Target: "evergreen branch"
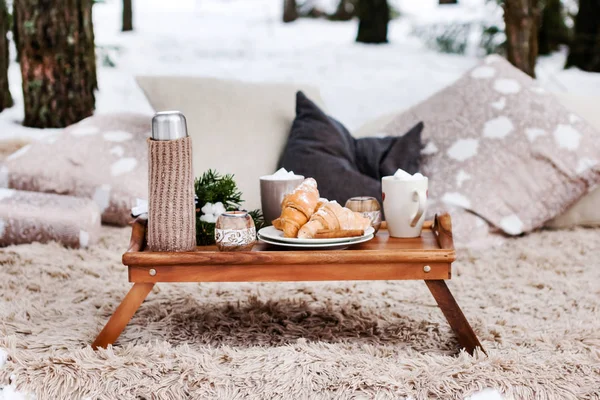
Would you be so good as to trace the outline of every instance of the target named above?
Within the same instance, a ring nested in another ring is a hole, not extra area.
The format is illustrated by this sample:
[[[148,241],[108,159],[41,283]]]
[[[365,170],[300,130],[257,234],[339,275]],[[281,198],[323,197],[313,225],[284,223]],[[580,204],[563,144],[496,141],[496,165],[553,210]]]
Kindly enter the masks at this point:
[[[222,203],[227,211],[234,211],[240,209],[242,202],[242,194],[237,187],[234,179],[234,175],[230,174],[222,176],[217,172],[213,170],[209,170],[203,173],[201,177],[196,179],[194,183],[194,190],[197,198],[196,219],[196,237],[197,245],[201,246],[210,245],[215,243],[214,236],[215,224],[200,220],[203,214],[201,210],[204,205],[208,203],[214,204],[220,202]],[[257,225],[258,230],[259,223],[261,227],[265,224],[260,210],[255,210],[250,214]]]

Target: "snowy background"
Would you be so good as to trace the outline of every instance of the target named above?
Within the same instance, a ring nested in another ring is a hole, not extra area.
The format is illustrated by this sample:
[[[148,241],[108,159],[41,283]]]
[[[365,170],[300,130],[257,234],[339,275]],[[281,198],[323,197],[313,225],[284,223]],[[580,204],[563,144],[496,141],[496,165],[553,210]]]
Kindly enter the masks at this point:
[[[437,0],[394,0],[390,2],[401,12],[401,17],[392,21],[389,26],[389,45],[374,46],[355,43],[357,21],[342,22],[302,19],[286,25],[281,22],[282,0],[134,0],[134,32],[121,33],[121,0],[107,0],[94,6],[94,20],[99,69],[98,74],[97,113],[124,111],[151,113],[151,109],[143,94],[134,81],[134,75],[194,75],[253,81],[294,82],[313,84],[320,89],[329,113],[339,119],[351,129],[360,127],[367,120],[392,111],[400,111],[422,100],[455,80],[479,61],[472,50],[465,55],[443,54],[427,48],[421,39],[410,35],[414,27],[442,21],[465,21],[484,18],[501,19],[501,14],[485,5],[485,0],[467,0],[456,6],[437,7]],[[563,70],[566,51],[538,59],[537,78],[549,90],[600,95],[600,74],[585,73],[575,69]],[[19,65],[13,61],[9,73],[10,86],[16,105],[0,114],[0,139],[33,137],[38,138],[51,134],[52,130],[40,131],[19,126],[23,116],[22,98]],[[318,0],[325,9],[334,7],[338,0]]]

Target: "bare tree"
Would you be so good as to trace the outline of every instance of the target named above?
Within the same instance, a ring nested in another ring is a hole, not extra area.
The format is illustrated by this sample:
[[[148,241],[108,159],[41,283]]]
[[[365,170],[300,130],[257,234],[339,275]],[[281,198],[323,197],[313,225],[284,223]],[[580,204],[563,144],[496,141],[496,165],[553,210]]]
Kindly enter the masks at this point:
[[[388,23],[390,19],[390,9],[387,0],[359,0],[357,14],[359,18],[359,26],[356,41],[364,43],[387,43],[387,37]]]
[[[579,5],[579,10],[575,22],[575,30],[574,39],[571,44],[566,67],[575,66],[585,71],[594,72],[600,72],[600,0],[580,0]]]
[[[336,9],[335,13],[328,18],[335,21],[346,21],[350,20],[355,16],[356,10],[356,6],[357,0],[340,0]]]
[[[531,76],[535,78],[535,65],[538,53],[538,26],[539,10],[537,4],[539,0],[504,0],[504,19],[506,27],[507,44],[506,47],[508,60],[519,69]]]
[[[123,32],[128,31],[132,31],[133,29],[133,18],[132,13],[133,15],[132,4],[132,0],[123,0],[122,25],[122,30]]]
[[[0,111],[13,105],[13,100],[9,89],[8,78],[9,54],[9,42],[7,36],[10,21],[5,0],[0,0]]]
[[[284,0],[283,3],[283,22],[286,23],[294,21],[299,17],[296,1],[297,0]]]
[[[568,29],[566,25],[563,13],[563,6],[561,0],[542,0],[543,9],[541,13],[540,27],[538,33],[538,47],[540,55],[545,55],[558,50],[560,44],[568,43]]]
[[[38,128],[63,127],[72,124],[92,114],[95,106],[94,90],[97,86],[94,41],[92,18],[92,0],[15,0],[13,5],[17,17],[15,21],[18,38],[18,43],[25,111],[24,125]]]

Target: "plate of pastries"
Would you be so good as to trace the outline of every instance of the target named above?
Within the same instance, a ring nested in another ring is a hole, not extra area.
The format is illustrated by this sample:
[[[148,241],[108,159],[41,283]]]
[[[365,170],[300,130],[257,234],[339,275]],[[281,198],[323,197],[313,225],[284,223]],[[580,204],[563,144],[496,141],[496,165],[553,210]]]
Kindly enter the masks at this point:
[[[281,213],[280,217],[272,221],[273,225],[260,229],[257,236],[262,241],[276,246],[311,249],[342,249],[351,245],[368,241],[374,237],[374,231],[369,218],[340,205],[335,201],[330,201],[319,196],[317,182],[312,178],[307,178],[292,192],[284,196],[281,206]]]

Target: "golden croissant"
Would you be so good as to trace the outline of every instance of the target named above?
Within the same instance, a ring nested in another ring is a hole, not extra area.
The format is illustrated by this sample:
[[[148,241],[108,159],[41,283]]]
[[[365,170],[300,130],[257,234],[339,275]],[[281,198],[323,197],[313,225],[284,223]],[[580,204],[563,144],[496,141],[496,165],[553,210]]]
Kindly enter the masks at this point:
[[[309,221],[298,231],[298,238],[313,238],[319,230],[365,230],[369,228],[371,224],[370,219],[362,215],[347,208],[343,207],[334,201],[328,201],[322,205],[311,217]]]
[[[282,211],[281,216],[272,222],[275,228],[284,232],[284,237],[289,238],[296,238],[299,230],[308,221],[315,211],[319,202],[319,194],[316,181],[312,178],[308,178],[292,192],[286,195],[282,202]]]

